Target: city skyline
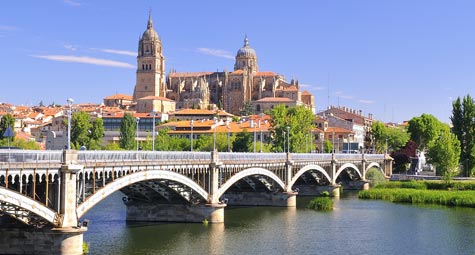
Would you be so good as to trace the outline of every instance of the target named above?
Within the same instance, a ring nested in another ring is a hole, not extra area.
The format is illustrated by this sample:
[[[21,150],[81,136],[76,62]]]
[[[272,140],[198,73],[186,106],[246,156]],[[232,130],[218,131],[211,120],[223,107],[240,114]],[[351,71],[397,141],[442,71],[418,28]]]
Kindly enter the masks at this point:
[[[0,95],[0,102],[22,105],[38,105],[41,100],[45,104],[66,104],[66,98],[73,97],[76,103],[101,103],[103,98],[116,93],[133,95],[138,38],[146,27],[150,7],[156,30],[162,40],[167,72],[172,69],[181,72],[187,71],[224,70],[232,71],[236,52],[242,45],[244,35],[248,34],[250,45],[256,50],[261,71],[274,71],[283,75],[288,79],[298,79],[302,88],[314,94],[318,112],[330,105],[339,105],[363,111],[365,115],[372,112],[376,119],[388,122],[401,122],[424,113],[432,114],[444,122],[449,122],[452,99],[474,93],[475,74],[472,70],[475,54],[475,38],[470,32],[475,19],[471,14],[475,3],[467,1],[429,1],[386,3],[375,1],[350,1],[346,3],[335,3],[328,1],[303,1],[291,4],[280,0],[272,4],[247,1],[232,3],[214,1],[198,2],[175,1],[171,2],[137,1],[132,4],[125,1],[84,1],[59,0],[46,2],[26,1],[6,3],[0,12],[0,40],[3,70],[0,80],[3,89]]]

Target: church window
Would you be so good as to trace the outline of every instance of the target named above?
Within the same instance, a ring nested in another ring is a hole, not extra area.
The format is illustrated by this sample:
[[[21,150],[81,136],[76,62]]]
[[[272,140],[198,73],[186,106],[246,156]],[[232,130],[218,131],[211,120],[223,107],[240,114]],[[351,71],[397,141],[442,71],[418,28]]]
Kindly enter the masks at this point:
[[[146,65],[142,64],[142,70],[145,70],[145,66]]]
[[[262,111],[261,110],[260,104],[257,104],[256,107],[256,111],[258,112]]]

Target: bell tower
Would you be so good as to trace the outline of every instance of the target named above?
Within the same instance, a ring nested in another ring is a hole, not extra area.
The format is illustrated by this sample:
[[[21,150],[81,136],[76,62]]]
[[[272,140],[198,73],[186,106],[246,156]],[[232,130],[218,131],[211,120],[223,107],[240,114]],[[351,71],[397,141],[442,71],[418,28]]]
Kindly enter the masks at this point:
[[[164,97],[166,96],[165,75],[165,60],[162,53],[162,43],[157,33],[154,29],[150,11],[147,28],[139,40],[137,60],[136,83],[134,90],[133,99],[136,103],[137,99],[149,96],[157,96]]]

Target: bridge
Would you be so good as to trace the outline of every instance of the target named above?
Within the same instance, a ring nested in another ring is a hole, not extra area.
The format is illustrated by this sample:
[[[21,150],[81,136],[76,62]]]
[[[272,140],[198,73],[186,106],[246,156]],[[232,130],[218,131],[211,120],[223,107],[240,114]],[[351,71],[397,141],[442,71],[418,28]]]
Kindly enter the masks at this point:
[[[175,152],[117,151],[39,151],[5,150],[0,153],[0,253],[29,254],[31,250],[24,251],[26,247],[35,247],[37,253],[82,254],[82,235],[87,229],[87,221],[82,223],[78,221],[89,210],[112,193],[120,191],[124,194],[123,201],[127,207],[127,221],[150,221],[201,222],[224,223],[224,208],[228,205],[277,206],[296,207],[296,195],[314,195],[326,190],[334,196],[339,196],[339,185],[357,185],[361,188],[366,186],[365,177],[366,171],[373,167],[378,168],[386,177],[392,174],[392,158],[383,154],[314,154],[278,153]],[[36,247],[35,243],[45,243],[44,247]]]

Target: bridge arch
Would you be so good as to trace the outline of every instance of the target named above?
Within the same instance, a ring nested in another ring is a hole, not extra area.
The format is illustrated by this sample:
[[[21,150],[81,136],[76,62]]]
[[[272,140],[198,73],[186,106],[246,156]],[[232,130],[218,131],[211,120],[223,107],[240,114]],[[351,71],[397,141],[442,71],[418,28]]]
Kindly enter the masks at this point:
[[[174,181],[185,185],[189,187],[200,195],[203,199],[208,200],[208,192],[205,190],[195,182],[189,178],[180,174],[174,172],[162,170],[152,170],[150,171],[145,171],[135,172],[131,174],[121,177],[112,182],[108,184],[103,188],[91,196],[87,198],[84,202],[79,205],[76,210],[78,218],[82,217],[86,212],[98,203],[111,194],[123,188],[132,184],[147,180],[164,179]]]
[[[217,193],[218,193],[216,197],[219,198],[234,184],[243,178],[253,175],[263,175],[268,177],[272,179],[284,190],[285,190],[285,185],[283,181],[276,175],[270,171],[266,169],[262,168],[250,168],[242,171],[236,174],[226,181],[219,189]]]
[[[41,203],[19,193],[15,191],[2,187],[0,187],[0,200],[7,203],[18,207],[35,214],[47,221],[53,224],[57,224],[57,213],[53,210],[47,207]],[[18,218],[16,218],[27,224],[29,223],[23,220]]]
[[[383,175],[385,175],[384,171],[380,165],[380,164],[376,162],[372,162],[366,167],[365,172],[366,173],[370,168],[375,167],[379,169]]]
[[[292,178],[292,179],[289,185],[291,186],[288,188],[292,188],[296,181],[306,172],[310,170],[316,170],[324,175],[324,177],[329,181],[327,182],[331,183],[331,178],[325,170],[324,168],[318,165],[307,165],[299,170]]]
[[[349,168],[353,169],[358,175],[362,180],[362,175],[359,169],[352,163],[345,163],[338,169],[334,177],[335,181],[344,169]]]

